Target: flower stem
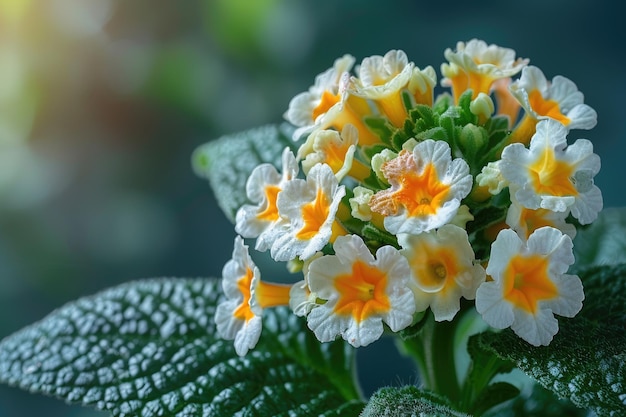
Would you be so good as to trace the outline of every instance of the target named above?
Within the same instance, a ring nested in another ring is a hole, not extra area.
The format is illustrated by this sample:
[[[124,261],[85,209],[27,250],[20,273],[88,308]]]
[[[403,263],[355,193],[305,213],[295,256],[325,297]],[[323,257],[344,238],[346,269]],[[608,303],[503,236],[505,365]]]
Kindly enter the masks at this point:
[[[415,359],[424,388],[445,396],[453,403],[457,403],[461,398],[461,392],[456,371],[454,338],[457,321],[447,322],[435,322],[434,317],[430,313],[418,336],[402,341],[405,351]]]

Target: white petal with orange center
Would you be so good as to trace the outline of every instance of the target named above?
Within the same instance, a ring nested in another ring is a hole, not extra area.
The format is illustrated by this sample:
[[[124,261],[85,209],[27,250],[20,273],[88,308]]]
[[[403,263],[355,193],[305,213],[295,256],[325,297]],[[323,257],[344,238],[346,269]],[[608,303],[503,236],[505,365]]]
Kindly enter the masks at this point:
[[[261,251],[269,249],[272,243],[270,236],[271,229],[277,226],[281,219],[277,207],[277,197],[283,186],[298,175],[298,164],[293,153],[289,148],[285,148],[282,154],[282,173],[278,173],[275,167],[268,163],[261,164],[254,168],[246,183],[246,195],[252,204],[245,204],[236,213],[235,231],[245,238],[257,238],[255,249]]]
[[[534,66],[528,66],[522,70],[521,77],[509,86],[512,94],[519,102],[529,116],[535,119],[554,119],[566,126],[568,130],[575,129],[591,129],[597,124],[597,114],[594,109],[584,103],[584,96],[572,81],[562,76],[555,76],[550,83],[541,70]]]
[[[383,334],[383,323],[387,324],[392,331],[398,331],[411,324],[415,307],[413,295],[409,287],[409,269],[407,261],[395,248],[388,246],[380,248],[374,257],[360,237],[355,235],[339,236],[334,245],[336,255],[326,255],[311,262],[308,272],[309,287],[320,298],[326,301],[310,311],[307,317],[308,325],[322,342],[331,341],[340,335],[354,347],[369,345]]]
[[[243,356],[256,345],[261,332],[261,320],[262,308],[250,304],[253,283],[258,283],[260,272],[248,254],[248,246],[244,245],[242,237],[238,236],[235,239],[232,257],[225,265],[222,272],[222,285],[225,296],[219,303],[216,309],[215,318],[218,333],[226,340],[235,340],[235,348],[238,355]]]
[[[316,164],[309,172],[306,179],[294,179],[286,184],[277,199],[277,206],[282,218],[282,227],[276,227],[271,232],[276,234],[272,237],[271,256],[275,261],[288,261],[298,257],[302,260],[308,259],[325,246],[330,240],[332,235],[338,231],[335,216],[345,192],[345,186],[339,184],[331,168],[325,164]]]
[[[290,101],[288,110],[284,113],[284,118],[292,124],[298,127],[293,135],[293,140],[298,140],[302,134],[312,131],[318,119],[341,100],[340,84],[343,75],[348,73],[351,70],[355,60],[352,56],[346,54],[342,57],[335,60],[333,67],[316,76],[314,85],[310,87],[308,91],[300,93]]]
[[[573,144],[567,147],[566,128],[555,120],[547,119],[539,122],[528,149],[522,144],[511,144],[504,149],[499,166],[503,177],[516,186],[515,197],[522,206],[532,209],[541,208],[561,212],[570,211],[583,224],[588,224],[596,218],[603,205],[601,192],[593,182],[593,178],[600,170],[600,160],[598,155],[594,154],[591,142],[585,139],[579,139]]]
[[[435,231],[413,235],[398,235],[398,241],[402,248],[401,253],[408,259],[413,279],[411,286],[415,295],[418,312],[430,307],[437,321],[452,320],[460,308],[460,298],[474,299],[476,290],[485,279],[485,272],[482,266],[474,264],[475,256],[466,231],[458,226],[447,224]]]
[[[449,145],[443,141],[429,140],[418,143],[411,153],[404,151],[396,158],[383,164],[381,169],[391,188],[376,193],[370,201],[371,210],[385,216],[384,223],[386,229],[393,234],[406,233],[417,234],[437,228],[451,221],[459,208],[461,200],[471,191],[472,180],[467,163],[459,158],[452,160]]]
[[[553,314],[572,317],[580,311],[584,297],[582,284],[578,276],[565,274],[574,261],[572,240],[558,230],[551,227],[541,227],[531,234],[527,242],[523,242],[512,229],[505,229],[501,231],[492,246],[490,259],[486,272],[494,280],[483,283],[478,289],[476,296],[476,308],[486,322],[496,328],[510,327],[516,334],[535,346],[548,345],[558,330],[558,324]]]

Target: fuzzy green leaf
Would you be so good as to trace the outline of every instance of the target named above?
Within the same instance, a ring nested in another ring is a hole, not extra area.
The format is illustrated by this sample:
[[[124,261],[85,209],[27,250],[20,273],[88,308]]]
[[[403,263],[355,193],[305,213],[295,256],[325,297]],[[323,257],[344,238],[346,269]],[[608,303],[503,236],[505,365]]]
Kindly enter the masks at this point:
[[[454,410],[445,399],[431,392],[421,390],[414,386],[407,386],[399,388],[388,387],[380,389],[372,395],[369,402],[359,417],[403,417],[408,416],[431,417],[469,417],[467,414]]]
[[[533,347],[508,330],[497,333],[488,332],[479,335],[479,342],[482,347],[515,364],[544,387],[552,391],[560,398],[568,398],[576,405],[582,408],[590,408],[599,416],[609,416],[626,415],[626,265],[597,267],[579,273],[587,294],[583,310],[574,319],[563,319],[559,321],[560,330],[549,346]]]
[[[574,251],[577,266],[608,265],[623,262],[626,251],[626,208],[612,208],[604,209],[593,223],[579,230],[574,241]]]
[[[43,320],[12,335],[0,342],[0,381],[29,391],[55,396],[70,403],[86,405],[111,412],[115,416],[173,416],[198,417],[248,415],[263,416],[291,415],[356,416],[364,405],[355,400],[355,390],[350,383],[352,356],[345,343],[313,344],[311,332],[305,332],[303,323],[286,309],[271,309],[264,312],[265,327],[259,345],[245,357],[237,357],[231,342],[217,338],[212,316],[221,293],[219,280],[211,279],[160,279],[129,283],[77,300],[55,311]]]
[[[230,221],[234,222],[236,210],[248,201],[245,184],[252,170],[261,163],[271,163],[279,170],[283,169],[280,161],[283,148],[293,146],[291,138],[292,129],[286,125],[268,125],[235,134],[224,136],[209,142],[197,148],[192,155],[192,165],[195,172],[198,176],[208,179],[220,207]]]
[[[536,384],[530,389],[518,396],[512,401],[485,413],[482,417],[561,417],[565,416],[570,417],[591,417],[587,410],[578,408],[572,404],[569,400],[557,399],[553,392]]]

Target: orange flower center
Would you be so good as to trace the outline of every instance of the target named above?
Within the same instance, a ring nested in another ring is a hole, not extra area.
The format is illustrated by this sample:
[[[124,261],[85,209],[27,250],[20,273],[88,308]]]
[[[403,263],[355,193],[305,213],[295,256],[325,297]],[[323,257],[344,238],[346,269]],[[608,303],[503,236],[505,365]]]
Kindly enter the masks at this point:
[[[441,183],[439,180],[436,169],[432,163],[429,163],[421,174],[414,172],[406,172],[400,179],[400,187],[394,194],[393,198],[407,209],[410,216],[425,216],[435,214],[445,201],[451,186]]]
[[[535,190],[539,194],[546,194],[556,196],[574,196],[579,194],[570,179],[573,175],[575,167],[564,161],[556,159],[554,149],[548,147],[543,150],[541,155],[529,167],[533,185]]]
[[[314,121],[321,115],[325,113],[333,106],[340,101],[340,95],[331,93],[327,90],[325,90],[322,95],[319,103],[313,110],[312,117]]]
[[[249,303],[251,295],[250,289],[253,276],[253,271],[248,267],[244,276],[243,276],[237,281],[237,285],[239,292],[243,295],[243,299],[241,303],[233,312],[234,317],[240,320],[248,321],[254,317],[254,314],[251,309]]]
[[[529,99],[532,110],[538,114],[542,116],[546,116],[556,120],[567,126],[571,121],[569,118],[562,114],[560,110],[559,105],[557,101],[548,99],[549,100],[544,99],[544,98],[538,90],[534,90],[529,93]]]
[[[549,262],[544,256],[536,255],[525,256],[517,255],[511,259],[504,273],[503,280],[503,297],[517,307],[532,314],[536,313],[539,301],[554,299],[558,294],[558,290],[554,283],[550,280],[548,272]]]
[[[359,323],[374,315],[386,312],[390,310],[390,302],[386,293],[387,277],[384,272],[358,259],[353,265],[351,273],[336,276],[334,284],[340,296],[334,310],[335,314],[346,316],[351,316]]]
[[[302,206],[302,215],[304,222],[304,226],[296,233],[296,237],[302,240],[306,240],[310,239],[317,234],[328,217],[330,208],[328,199],[321,189],[318,189],[315,200]]]
[[[549,210],[540,208],[541,209],[532,210],[534,209],[521,208],[520,220],[520,224],[525,228],[525,235],[527,240],[532,232],[541,227],[548,226],[555,227],[554,223],[545,217],[551,213]]]
[[[453,283],[454,279],[459,273],[459,263],[455,251],[445,247],[433,247],[424,242],[415,246],[413,253],[416,255],[412,257],[411,267],[419,286],[424,292],[435,292],[444,291],[448,285]]]
[[[275,185],[269,185],[265,187],[265,194],[266,198],[267,206],[264,210],[257,214],[257,219],[272,222],[277,220],[280,218],[277,207],[276,203],[278,194],[281,188]]]

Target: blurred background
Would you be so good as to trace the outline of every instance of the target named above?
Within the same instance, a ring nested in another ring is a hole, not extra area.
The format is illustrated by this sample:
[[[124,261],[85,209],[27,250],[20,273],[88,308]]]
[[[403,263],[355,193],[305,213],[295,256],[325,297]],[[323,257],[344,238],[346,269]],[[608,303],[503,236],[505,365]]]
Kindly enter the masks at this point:
[[[592,140],[604,166],[596,179],[608,207],[626,205],[624,189],[626,138],[624,55],[625,28],[616,2],[601,1],[529,0],[522,2],[481,1],[461,2],[294,0],[0,0],[0,339],[37,320],[68,301],[123,282],[155,276],[219,276],[232,251],[233,228],[218,209],[208,183],[192,174],[189,157],[196,147],[219,136],[268,123],[279,123],[291,97],[312,85],[315,76],[332,65],[334,59],[347,52],[360,59],[400,48],[420,67],[431,65],[439,72],[444,49],[475,37],[510,48],[542,69],[548,78],[561,74],[573,80],[599,114],[598,125],[592,131],[572,131],[568,140],[584,137]],[[88,417],[106,414],[0,385],[0,417],[61,416]],[[358,352],[365,394],[380,386],[415,382],[415,372],[404,359],[380,353],[389,343],[384,340]]]

